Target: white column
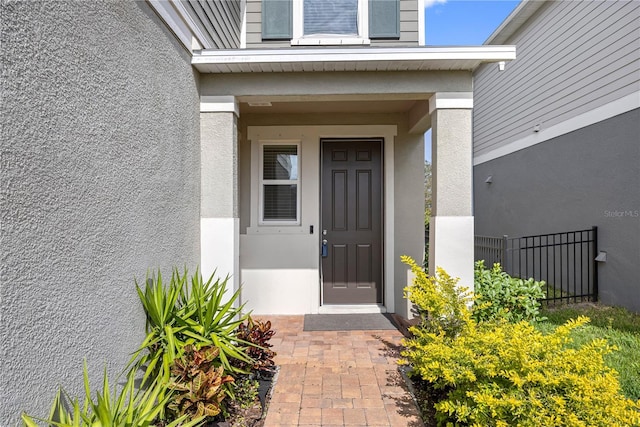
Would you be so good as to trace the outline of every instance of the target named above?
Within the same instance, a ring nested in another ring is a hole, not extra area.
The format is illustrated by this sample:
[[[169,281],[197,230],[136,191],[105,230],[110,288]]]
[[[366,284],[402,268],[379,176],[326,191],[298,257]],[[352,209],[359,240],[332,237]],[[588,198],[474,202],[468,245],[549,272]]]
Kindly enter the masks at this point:
[[[227,297],[240,287],[239,268],[238,162],[238,147],[237,128],[238,104],[235,98],[226,96],[214,97],[202,96],[201,101],[201,215],[201,270],[205,280],[215,271],[217,276],[223,278],[229,274]]]
[[[456,92],[454,93],[435,93],[429,101],[432,129],[432,214],[430,226],[429,274],[433,275],[437,266],[445,269],[450,276],[460,278],[460,285],[473,289],[474,239],[474,222],[472,206],[473,185],[472,180],[472,120],[473,92]]]

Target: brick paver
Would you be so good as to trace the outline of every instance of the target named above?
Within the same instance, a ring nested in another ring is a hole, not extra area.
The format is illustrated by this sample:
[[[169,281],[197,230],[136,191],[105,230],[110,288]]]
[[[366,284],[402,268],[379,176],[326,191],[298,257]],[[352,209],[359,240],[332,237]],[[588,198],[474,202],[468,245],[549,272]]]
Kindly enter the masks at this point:
[[[402,336],[399,331],[339,331],[303,332],[303,316],[267,316],[276,332],[271,341],[277,354],[275,361],[280,369],[263,427],[292,426],[312,427],[317,426],[363,426],[424,427],[417,410],[397,369],[398,347]]]

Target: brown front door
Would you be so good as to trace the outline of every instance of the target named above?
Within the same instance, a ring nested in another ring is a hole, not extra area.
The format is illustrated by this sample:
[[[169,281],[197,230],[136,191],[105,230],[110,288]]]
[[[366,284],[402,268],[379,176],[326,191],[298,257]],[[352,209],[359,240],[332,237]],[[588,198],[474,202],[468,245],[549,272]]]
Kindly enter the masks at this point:
[[[375,139],[321,139],[322,155],[321,184],[322,240],[326,242],[322,255],[323,304],[382,304],[382,199],[382,138]]]

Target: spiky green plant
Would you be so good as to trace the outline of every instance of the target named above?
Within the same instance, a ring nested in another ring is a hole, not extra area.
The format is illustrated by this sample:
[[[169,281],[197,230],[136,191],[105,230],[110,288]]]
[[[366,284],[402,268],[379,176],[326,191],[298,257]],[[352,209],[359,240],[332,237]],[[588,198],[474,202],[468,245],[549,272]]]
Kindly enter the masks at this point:
[[[237,370],[231,366],[230,359],[236,359],[247,362],[252,361],[246,352],[246,347],[253,344],[237,337],[237,328],[249,317],[250,313],[243,313],[245,304],[235,306],[240,294],[240,289],[234,292],[228,300],[224,299],[229,276],[223,280],[217,279],[213,281],[214,274],[205,282],[200,274],[196,272],[191,281],[191,285],[189,289],[184,288],[180,298],[181,306],[178,318],[178,322],[185,327],[179,334],[184,337],[184,343],[194,343],[207,346],[213,345],[220,350],[219,357],[225,370],[233,373]]]
[[[230,364],[230,359],[236,359],[249,363],[251,360],[244,349],[251,344],[236,338],[236,328],[250,315],[243,313],[244,305],[235,306],[239,296],[239,289],[225,301],[226,289],[229,277],[214,280],[215,271],[206,282],[198,271],[192,276],[190,286],[187,281],[188,275],[185,268],[183,275],[175,268],[168,286],[162,283],[162,274],[158,272],[155,279],[148,279],[143,291],[136,281],[137,291],[147,317],[146,328],[147,336],[140,348],[135,352],[127,368],[144,368],[144,381],[151,379],[168,384],[172,363],[181,356],[185,345],[193,344],[199,347],[213,345],[220,349],[220,361],[225,370],[231,373],[238,370]]]
[[[102,385],[102,391],[97,391],[95,399],[92,395],[89,382],[86,361],[84,367],[84,387],[85,391],[84,404],[80,404],[77,398],[72,399],[62,388],[58,390],[50,410],[49,416],[45,419],[33,417],[23,413],[22,418],[24,427],[38,427],[37,421],[46,422],[49,426],[60,427],[153,427],[168,401],[171,395],[160,396],[165,386],[160,383],[154,383],[147,389],[136,390],[134,386],[135,382],[135,375],[133,371],[128,375],[126,383],[119,393],[110,388],[107,374],[105,369]],[[201,425],[204,418],[182,416],[165,425],[165,427],[192,427]]]

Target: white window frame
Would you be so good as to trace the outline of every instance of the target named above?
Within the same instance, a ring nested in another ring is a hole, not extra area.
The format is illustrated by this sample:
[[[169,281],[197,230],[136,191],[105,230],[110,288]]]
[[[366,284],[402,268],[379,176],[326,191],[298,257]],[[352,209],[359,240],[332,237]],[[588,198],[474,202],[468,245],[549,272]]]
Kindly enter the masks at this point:
[[[263,226],[281,226],[285,225],[294,226],[299,226],[301,222],[301,145],[299,141],[287,141],[261,141],[259,145],[259,170],[258,174],[259,194],[258,219],[258,225]],[[263,171],[264,167],[264,147],[269,145],[296,146],[297,154],[297,179],[293,180],[282,180],[264,179]],[[296,195],[296,220],[264,220],[264,185],[288,185],[295,184],[297,192]]]
[[[369,28],[368,18],[369,0],[358,0],[358,12],[357,23],[359,32],[358,36],[345,36],[337,34],[324,34],[304,35],[304,0],[294,0],[292,12],[293,16],[293,36],[291,41],[291,45],[369,45],[370,41],[368,32]]]

